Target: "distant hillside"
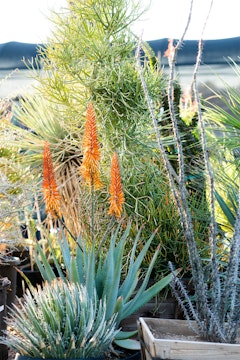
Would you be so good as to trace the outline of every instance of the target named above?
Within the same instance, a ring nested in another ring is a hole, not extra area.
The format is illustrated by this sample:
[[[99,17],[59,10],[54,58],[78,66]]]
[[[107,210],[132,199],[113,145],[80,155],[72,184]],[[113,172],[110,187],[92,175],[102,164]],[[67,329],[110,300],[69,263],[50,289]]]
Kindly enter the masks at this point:
[[[38,48],[44,46],[44,44],[34,44],[15,42],[7,42],[9,43],[0,44],[0,70],[12,70],[16,68],[21,69],[26,69],[26,65],[24,64],[23,59],[28,62],[32,62],[36,57]],[[229,57],[236,62],[240,63],[240,37],[235,37],[235,38],[212,40],[205,40],[203,50],[202,62],[207,65],[214,64],[226,64],[227,60]],[[179,50],[177,62],[178,66],[191,65],[195,63],[198,41],[196,40],[185,40],[181,49]],[[163,65],[167,65],[167,59],[163,57],[163,55],[168,46],[168,38],[158,40],[148,41],[149,44],[156,54],[160,58]]]
[[[34,60],[38,55],[38,48],[44,46],[44,44],[33,44],[13,42],[0,44],[0,81],[7,77],[6,81],[0,83],[0,97],[9,97],[13,98],[26,93],[31,87],[33,80],[28,76],[29,72],[25,64],[30,62],[34,64]],[[240,62],[240,37],[233,38],[216,40],[205,40],[203,49],[202,64],[198,73],[198,79],[200,83],[209,84],[213,87],[223,87],[222,79],[233,86],[239,86],[239,79],[229,64],[230,58],[239,64]],[[198,40],[186,40],[179,51],[177,61],[177,71],[179,75],[179,80],[184,89],[189,87],[192,79],[193,68],[195,63],[198,44]],[[161,64],[164,65],[166,72],[168,67],[168,63],[167,58],[163,56],[168,46],[168,38],[148,42],[151,47],[160,60]]]
[[[202,63],[206,65],[215,65],[226,64],[229,59],[230,58],[236,62],[236,63],[240,63],[240,37],[233,38],[212,40],[205,40],[203,44]],[[198,47],[198,40],[185,40],[181,49],[179,50],[177,58],[177,65],[182,66],[191,65],[195,64]],[[155,54],[159,56],[161,60],[161,64],[166,65],[168,64],[167,59],[163,57],[164,53],[168,46],[168,39],[164,38],[165,39],[156,40],[148,42],[152,49],[154,50]]]
[[[7,43],[0,44],[0,70],[13,70],[17,68],[20,69],[25,69],[27,68],[26,64],[32,63],[37,56],[37,51],[39,47],[43,46],[43,44],[35,44],[16,42],[9,42]]]

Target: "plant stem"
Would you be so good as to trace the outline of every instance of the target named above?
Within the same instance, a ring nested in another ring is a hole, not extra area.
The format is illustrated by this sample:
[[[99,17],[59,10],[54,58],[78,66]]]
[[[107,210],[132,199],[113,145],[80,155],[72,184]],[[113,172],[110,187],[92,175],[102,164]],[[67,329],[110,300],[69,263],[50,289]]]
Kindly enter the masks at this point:
[[[104,242],[105,241],[108,234],[113,227],[114,224],[116,220],[115,216],[112,216],[111,220],[108,224],[107,228],[103,236],[99,245],[98,250],[96,255],[98,256],[99,253]]]
[[[95,247],[95,237],[94,230],[95,232],[94,225],[95,225],[94,222],[94,216],[95,204],[94,199],[95,201],[94,196],[94,185],[92,181],[91,188],[91,233],[92,243]]]
[[[66,228],[66,230],[69,234],[71,237],[75,242],[78,246],[83,253],[83,249],[77,240],[77,239],[72,233],[67,226],[64,220],[65,219],[60,218],[60,216],[57,216],[58,219],[62,225],[65,230]]]

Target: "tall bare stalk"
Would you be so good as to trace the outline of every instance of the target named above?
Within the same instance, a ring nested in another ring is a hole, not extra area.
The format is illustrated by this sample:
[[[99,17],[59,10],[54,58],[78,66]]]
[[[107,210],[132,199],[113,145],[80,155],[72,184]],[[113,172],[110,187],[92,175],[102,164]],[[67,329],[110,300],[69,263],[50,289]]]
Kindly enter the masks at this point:
[[[146,83],[143,74],[140,57],[141,39],[136,53],[139,74],[144,91],[150,114],[156,134],[158,145],[162,155],[171,188],[181,219],[185,239],[187,244],[195,294],[194,301],[189,295],[180,279],[174,276],[173,290],[182,308],[187,319],[194,319],[197,324],[197,332],[209,341],[235,343],[237,338],[240,321],[240,308],[238,299],[240,294],[239,280],[240,230],[240,205],[237,213],[234,233],[225,272],[220,268],[217,254],[218,250],[217,225],[215,217],[214,178],[210,163],[205,133],[205,128],[198,88],[197,77],[198,71],[201,61],[203,43],[202,37],[212,6],[212,0],[199,44],[193,76],[192,88],[198,110],[198,120],[201,136],[201,143],[205,166],[205,174],[208,186],[210,214],[209,235],[209,249],[210,257],[207,269],[201,257],[201,250],[197,246],[191,209],[189,202],[190,195],[187,190],[185,180],[185,171],[186,163],[183,152],[183,145],[181,135],[178,126],[177,116],[174,104],[174,84],[177,54],[179,49],[183,44],[184,37],[190,23],[194,0],[192,0],[187,24],[182,37],[175,46],[171,45],[168,52],[169,64],[168,103],[172,128],[178,154],[178,173],[177,177],[169,160],[164,146],[163,139]]]

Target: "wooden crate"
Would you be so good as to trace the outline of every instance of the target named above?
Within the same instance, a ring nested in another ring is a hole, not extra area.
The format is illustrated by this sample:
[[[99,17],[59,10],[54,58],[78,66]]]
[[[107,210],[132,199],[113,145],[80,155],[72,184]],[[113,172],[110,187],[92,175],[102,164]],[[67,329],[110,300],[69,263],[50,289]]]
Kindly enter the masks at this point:
[[[183,320],[168,319],[148,318],[141,318],[140,316],[138,324],[139,335],[141,346],[142,360],[162,359],[175,360],[235,360],[240,359],[240,344],[230,344],[206,342],[196,338],[194,332],[190,329],[187,321]],[[193,327],[195,324],[193,321],[192,323]]]

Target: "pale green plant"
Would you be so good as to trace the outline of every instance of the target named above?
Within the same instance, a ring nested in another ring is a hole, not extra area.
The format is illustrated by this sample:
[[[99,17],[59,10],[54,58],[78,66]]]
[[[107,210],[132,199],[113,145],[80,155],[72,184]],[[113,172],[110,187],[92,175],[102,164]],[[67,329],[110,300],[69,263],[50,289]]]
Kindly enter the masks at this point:
[[[115,321],[116,317],[115,315],[107,319],[107,307],[105,298],[98,300],[96,289],[91,289],[92,293],[88,294],[88,289],[84,286],[78,283],[73,283],[56,278],[53,282],[45,284],[36,288],[27,289],[23,299],[18,299],[18,304],[14,305],[9,311],[7,322],[8,328],[5,332],[5,337],[1,337],[0,342],[8,346],[21,355],[31,358],[47,358],[68,359],[102,357],[109,349],[114,338],[118,332]]]

